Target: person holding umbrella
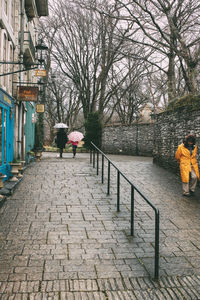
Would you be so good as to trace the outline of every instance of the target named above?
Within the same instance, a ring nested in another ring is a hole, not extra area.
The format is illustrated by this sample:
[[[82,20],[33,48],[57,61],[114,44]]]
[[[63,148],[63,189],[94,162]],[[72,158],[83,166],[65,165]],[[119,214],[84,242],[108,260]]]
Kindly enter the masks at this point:
[[[73,142],[73,141],[70,140],[66,143],[69,144],[71,143],[72,144],[73,158],[75,158],[76,154],[76,150],[78,145],[78,141]]]
[[[79,141],[81,141],[83,138],[84,137],[82,133],[77,131],[73,131],[75,132],[71,132],[68,136],[69,142],[68,140],[67,144],[71,143],[72,145],[73,154],[73,158],[75,158],[76,154],[76,151]]]
[[[56,143],[58,148],[59,148],[60,156],[61,159],[62,157],[64,147],[65,149],[65,144],[66,144],[68,140],[67,135],[65,131],[65,128],[68,128],[67,125],[66,125],[62,123],[59,123],[55,125],[54,128],[58,128],[58,131],[56,136],[55,143]]]

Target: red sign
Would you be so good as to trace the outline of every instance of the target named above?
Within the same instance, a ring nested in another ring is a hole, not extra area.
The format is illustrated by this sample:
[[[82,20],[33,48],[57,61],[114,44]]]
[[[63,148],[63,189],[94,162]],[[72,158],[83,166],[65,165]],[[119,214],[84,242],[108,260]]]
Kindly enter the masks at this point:
[[[17,99],[23,101],[30,101],[37,102],[38,98],[38,89],[39,91],[38,87],[21,86],[18,86],[18,90]]]

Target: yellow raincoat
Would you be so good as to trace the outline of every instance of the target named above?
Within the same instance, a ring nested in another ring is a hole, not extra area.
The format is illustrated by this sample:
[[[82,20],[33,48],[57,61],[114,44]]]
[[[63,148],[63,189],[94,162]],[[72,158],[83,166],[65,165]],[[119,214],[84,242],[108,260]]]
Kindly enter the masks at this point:
[[[189,150],[185,147],[183,143],[180,145],[179,145],[175,155],[176,160],[180,163],[180,170],[182,182],[187,183],[189,183],[189,177],[191,170],[191,166],[192,164],[194,170],[199,180],[199,170],[197,161],[196,157],[197,153],[197,147],[196,145],[191,155]]]

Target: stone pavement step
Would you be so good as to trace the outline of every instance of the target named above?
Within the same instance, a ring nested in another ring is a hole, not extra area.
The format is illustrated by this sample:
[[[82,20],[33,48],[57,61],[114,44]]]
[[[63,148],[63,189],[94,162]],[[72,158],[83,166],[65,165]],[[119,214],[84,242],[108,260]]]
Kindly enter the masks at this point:
[[[4,204],[0,210],[0,299],[95,299],[111,300],[142,299],[200,299],[200,273],[199,264],[200,260],[199,211],[199,200],[182,199],[180,192],[180,184],[174,175],[153,165],[151,159],[147,158],[121,157],[113,156],[116,162],[128,176],[147,193],[152,202],[161,210],[160,251],[160,279],[158,283],[152,280],[154,269],[154,216],[151,210],[142,200],[139,195],[135,195],[135,237],[130,237],[130,189],[122,180],[120,213],[116,213],[116,179],[113,170],[112,175],[111,195],[106,196],[106,173],[104,186],[100,182],[100,176],[96,176],[96,171],[89,164],[89,154],[79,154],[76,159],[72,159],[70,154],[64,154],[64,159],[58,159],[55,154],[45,153],[41,161],[34,163],[31,167],[26,169],[23,180]]]
[[[93,280],[90,279],[86,280],[67,280],[45,281],[29,281],[5,282],[1,282],[0,287],[0,299],[44,299],[54,297],[58,297],[58,299],[112,299],[116,300],[120,299],[138,299],[136,300],[145,299],[199,299],[200,293],[200,276],[185,276],[181,277],[161,277],[158,282],[154,281],[147,277],[141,278],[130,278],[114,279],[116,278]],[[14,298],[11,298],[11,294]]]

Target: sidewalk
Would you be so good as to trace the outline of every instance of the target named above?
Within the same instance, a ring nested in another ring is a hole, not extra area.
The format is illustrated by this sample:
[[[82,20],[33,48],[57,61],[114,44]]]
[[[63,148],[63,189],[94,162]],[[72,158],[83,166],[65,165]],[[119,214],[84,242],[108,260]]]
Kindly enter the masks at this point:
[[[147,158],[124,156],[109,156],[127,176],[147,197],[160,211],[160,279],[157,283],[152,279],[154,270],[154,214],[148,205],[136,193],[135,226],[135,237],[130,237],[130,187],[121,179],[121,208],[119,213],[116,212],[116,174],[111,167],[112,180],[110,196],[106,196],[107,185],[101,183],[101,177],[96,175],[96,170],[89,164],[89,154],[78,154],[74,160],[71,154],[65,154],[63,159],[57,158],[55,153],[44,153],[41,161],[35,163],[26,170],[23,179],[16,188],[13,194],[9,197],[0,210],[0,299],[9,299],[37,300],[41,299],[70,300],[106,300],[187,299],[200,299],[200,221],[199,214],[200,204],[199,190],[197,196],[186,199],[182,197],[180,179],[175,175],[152,164],[152,158]]]

